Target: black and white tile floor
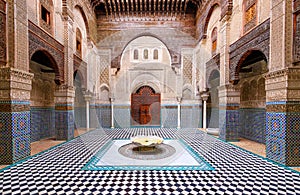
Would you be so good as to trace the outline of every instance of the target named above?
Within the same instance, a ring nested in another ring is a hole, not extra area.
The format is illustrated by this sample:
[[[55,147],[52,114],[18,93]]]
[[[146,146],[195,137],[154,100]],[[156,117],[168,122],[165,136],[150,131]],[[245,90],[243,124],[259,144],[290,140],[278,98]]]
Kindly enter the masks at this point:
[[[6,169],[0,170],[0,194],[102,194],[130,194],[231,194],[300,194],[300,174],[272,163],[251,153],[247,152],[236,147],[211,137],[200,131],[195,129],[183,129],[179,130],[164,128],[141,128],[139,129],[114,129],[116,130],[105,129],[92,131],[66,143],[60,145]],[[213,171],[102,171],[83,171],[82,168],[97,151],[111,138],[129,138],[135,135],[157,135],[166,138],[182,138],[197,152],[216,169]]]

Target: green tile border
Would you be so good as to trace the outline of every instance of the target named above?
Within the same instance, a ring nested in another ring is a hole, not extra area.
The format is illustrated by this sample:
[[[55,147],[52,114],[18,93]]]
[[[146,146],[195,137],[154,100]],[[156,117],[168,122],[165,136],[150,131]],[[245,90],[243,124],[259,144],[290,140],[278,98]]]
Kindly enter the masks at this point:
[[[141,171],[147,170],[168,171],[178,170],[179,171],[191,170],[208,171],[213,171],[216,169],[209,163],[198,153],[182,139],[172,139],[168,138],[164,140],[175,140],[179,141],[180,145],[200,164],[197,166],[112,166],[96,166],[97,162],[103,157],[115,140],[130,140],[128,139],[111,139],[106,142],[99,150],[95,155],[91,157],[89,161],[86,164],[81,170],[88,171],[102,171],[111,170],[109,171],[116,170],[125,170],[132,171],[136,170]]]

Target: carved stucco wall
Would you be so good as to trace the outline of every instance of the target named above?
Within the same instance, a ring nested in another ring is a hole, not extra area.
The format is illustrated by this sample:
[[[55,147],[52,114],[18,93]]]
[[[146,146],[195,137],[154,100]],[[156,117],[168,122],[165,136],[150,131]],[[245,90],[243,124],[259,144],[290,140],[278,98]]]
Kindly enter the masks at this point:
[[[39,51],[39,50],[43,51],[47,51],[55,61],[56,67],[53,67],[56,73],[56,80],[60,83],[64,81],[64,56],[63,52],[64,50],[64,46],[62,45],[41,29],[33,23],[29,22],[29,57],[31,58],[35,52]]]
[[[270,47],[269,49],[270,41],[270,20],[268,20],[258,26],[240,39],[231,45],[230,46],[230,79],[231,81],[235,81],[239,80],[239,69],[241,64],[247,56],[246,53],[252,50],[258,50],[262,52],[265,56],[268,62],[269,62],[269,57]]]
[[[0,2],[0,67],[6,65],[6,3],[2,0]]]
[[[137,88],[142,86],[147,85],[151,87],[161,94],[162,100],[170,100],[175,101],[176,87],[176,75],[175,71],[171,67],[171,57],[168,49],[164,43],[154,37],[150,36],[144,36],[136,39],[130,42],[124,50],[121,57],[120,62],[120,68],[118,71],[115,67],[112,73],[112,84],[115,88],[114,92],[116,100],[120,103],[129,103],[131,93]],[[159,60],[152,59],[153,51],[157,47],[159,51]],[[140,58],[137,60],[133,60],[133,50],[138,49]],[[145,49],[149,49],[149,59],[143,59],[143,52]]]
[[[294,43],[293,47],[294,58],[293,60],[296,65],[299,65],[300,63],[300,0],[294,0],[294,33]]]
[[[157,38],[163,42],[168,48],[169,52],[174,52],[174,54],[177,54],[177,62],[180,57],[181,49],[187,47],[194,47],[196,42],[194,38],[187,34],[181,32],[176,29],[167,29],[169,28],[161,29],[155,28],[150,27],[148,28],[134,29],[124,30],[114,33],[106,37],[96,45],[100,48],[112,48],[112,59],[114,59],[122,54],[123,51],[127,44],[138,37],[145,36],[152,36]],[[175,60],[172,55],[172,64]]]
[[[34,75],[32,82],[31,99],[31,106],[45,107],[50,106],[54,106],[54,99],[55,83],[54,81],[55,77],[54,73],[45,73],[41,72],[40,67],[38,64],[32,61],[30,63],[30,69],[31,71]]]

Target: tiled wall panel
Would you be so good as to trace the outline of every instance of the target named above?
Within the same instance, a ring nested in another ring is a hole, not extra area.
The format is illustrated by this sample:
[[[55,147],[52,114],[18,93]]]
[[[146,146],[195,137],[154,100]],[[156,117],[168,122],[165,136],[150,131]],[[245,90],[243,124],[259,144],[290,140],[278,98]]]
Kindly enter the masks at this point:
[[[178,110],[177,105],[171,105],[169,106],[162,106],[161,109],[161,123],[163,127],[176,128],[178,125]]]
[[[202,116],[201,112],[202,108],[198,105],[182,105],[181,108],[181,128],[199,128],[202,123]]]
[[[252,108],[250,109],[240,109],[240,125],[239,136],[247,139],[255,141],[261,143],[266,143],[265,139],[266,135],[266,119],[265,121],[266,115],[266,109]]]
[[[29,156],[30,156],[30,150],[31,152],[30,143],[31,132],[30,127],[30,119],[29,102],[25,101],[5,101],[7,102],[2,101],[0,104],[1,109],[0,116],[0,164],[10,164],[20,160]],[[7,108],[16,111],[14,112],[8,112]]]
[[[240,125],[239,116],[240,114],[238,109],[220,109],[219,112],[219,121],[220,133],[219,137],[223,140],[230,141],[234,141],[238,140],[239,136],[239,131]]]
[[[31,112],[31,142],[37,141],[46,138],[55,137],[55,112],[54,107],[45,108],[31,107],[30,114]]]

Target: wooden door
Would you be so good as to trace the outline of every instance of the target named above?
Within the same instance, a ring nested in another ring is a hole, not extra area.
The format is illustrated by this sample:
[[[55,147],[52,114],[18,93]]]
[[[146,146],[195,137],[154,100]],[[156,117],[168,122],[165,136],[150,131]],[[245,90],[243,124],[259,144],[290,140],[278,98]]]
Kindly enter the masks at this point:
[[[140,124],[143,125],[144,125],[150,122],[151,120],[150,105],[141,105],[140,108]]]
[[[137,93],[132,94],[131,99],[131,124],[135,126],[141,125],[154,126],[160,126],[160,94],[156,94],[154,90],[150,87],[146,86],[140,88],[137,92]]]

